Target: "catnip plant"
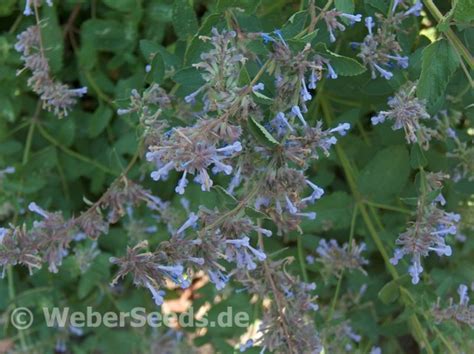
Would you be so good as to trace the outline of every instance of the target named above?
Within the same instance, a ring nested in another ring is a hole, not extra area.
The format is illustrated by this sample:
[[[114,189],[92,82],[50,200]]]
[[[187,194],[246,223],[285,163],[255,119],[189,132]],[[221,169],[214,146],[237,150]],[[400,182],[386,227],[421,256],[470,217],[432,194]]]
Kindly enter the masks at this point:
[[[473,256],[474,194],[472,58],[469,39],[474,10],[469,0],[433,2],[429,0],[313,0],[291,1],[164,0],[76,1],[9,0],[1,4],[0,72],[0,254],[4,352],[193,353],[468,353],[474,350],[474,309],[469,300],[469,289],[474,290]],[[138,308],[155,315],[186,315],[194,320],[210,319],[205,326],[176,321],[160,325],[78,326],[71,315],[48,326],[41,314],[51,308],[66,308],[85,313],[89,311],[131,313]],[[214,325],[226,308],[249,318],[246,324]],[[26,308],[35,320],[20,329],[13,315]]]

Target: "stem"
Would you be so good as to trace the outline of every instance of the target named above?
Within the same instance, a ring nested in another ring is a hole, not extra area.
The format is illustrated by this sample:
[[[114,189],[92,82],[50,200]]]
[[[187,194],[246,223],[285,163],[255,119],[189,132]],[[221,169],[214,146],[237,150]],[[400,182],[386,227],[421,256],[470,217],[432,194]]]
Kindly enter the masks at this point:
[[[270,284],[271,288],[272,288],[276,306],[280,315],[279,317],[284,332],[286,337],[287,337],[288,353],[289,354],[297,353],[293,347],[292,341],[289,329],[285,319],[284,307],[281,303],[280,293],[277,288],[272,276],[272,273],[268,265],[268,261],[264,259],[263,264],[266,279]],[[262,233],[258,231],[258,240],[259,246],[264,252],[264,246]],[[261,221],[259,218],[257,221],[259,228],[261,225]]]
[[[67,154],[79,160],[94,166],[106,173],[113,176],[117,176],[119,174],[98,162],[80,154],[66,147],[59,142],[44,129],[41,124],[37,124],[39,132],[44,138]]]
[[[15,291],[13,273],[12,267],[13,266],[9,265],[7,266],[8,288],[9,298],[13,305],[13,311],[16,307],[15,298],[16,298]],[[23,352],[27,352],[26,347],[27,349],[27,346],[23,330],[19,329],[17,330]]]
[[[341,285],[343,276],[344,274],[344,270],[342,270],[338,277],[338,282],[337,284],[335,293],[332,301],[330,310],[329,312],[327,321],[329,322],[332,318],[334,313],[340,290]],[[357,217],[358,207],[357,203],[356,205],[355,203],[352,215],[350,230],[349,237],[349,249],[351,249],[353,237],[354,237],[355,229],[355,225]]]
[[[372,206],[376,208],[382,209],[399,212],[402,213],[411,215],[413,213],[409,210],[404,208],[388,205],[383,204],[370,201],[366,200],[363,200],[362,202],[368,205]]]
[[[368,231],[384,261],[387,268],[393,279],[396,280],[400,277],[395,267],[390,263],[388,255],[383,243],[378,234],[365,205],[358,191],[349,161],[344,151],[340,145],[336,145],[335,149],[342,166],[351,191],[356,201],[361,214]],[[414,314],[409,318],[408,322],[414,333],[413,334],[419,343],[420,346],[425,348],[429,354],[434,354],[434,352],[423,328],[416,314]],[[329,124],[332,120],[333,115],[329,105],[326,100],[321,100],[320,104],[326,121]],[[402,292],[401,299],[405,306],[409,306],[409,300],[406,295]]]
[[[471,55],[469,51],[460,40],[451,28],[448,28],[445,33],[445,34],[451,43],[457,50],[467,63],[472,70],[474,67],[474,60]],[[423,0],[423,2],[429,11],[437,21],[439,24],[444,18],[443,14],[441,13],[432,0]]]
[[[33,118],[30,123],[27,135],[26,143],[25,144],[25,148],[23,152],[22,165],[26,165],[29,159],[29,155],[31,150],[32,139],[34,134],[35,125],[35,121]]]
[[[23,153],[22,163],[24,166],[28,162],[29,156],[31,150],[31,146],[35,128],[36,122],[41,111],[41,100],[39,100],[37,104],[36,109],[34,115],[29,123],[29,129],[27,135],[24,152]]]
[[[298,257],[301,269],[301,270],[305,283],[308,283],[308,275],[306,269],[305,261],[303,244],[302,243],[302,239],[303,235],[298,235],[297,238],[297,243]]]

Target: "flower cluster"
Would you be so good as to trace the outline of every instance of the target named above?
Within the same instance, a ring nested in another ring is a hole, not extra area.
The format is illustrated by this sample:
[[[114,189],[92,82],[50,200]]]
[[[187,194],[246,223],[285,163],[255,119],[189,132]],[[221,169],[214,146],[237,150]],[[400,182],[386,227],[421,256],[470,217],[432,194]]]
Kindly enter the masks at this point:
[[[236,276],[238,281],[244,285],[246,290],[256,295],[262,300],[268,299],[268,305],[264,307],[263,319],[258,331],[259,337],[246,343],[245,349],[254,345],[263,347],[262,351],[289,353],[319,353],[322,348],[320,338],[314,330],[314,324],[311,316],[312,312],[318,310],[318,305],[314,303],[317,297],[311,294],[316,289],[316,285],[301,282],[288,274],[284,269],[288,259],[274,262],[267,262],[251,272],[244,270],[239,271]]]
[[[323,239],[321,239],[316,250],[318,256],[316,259],[312,256],[307,256],[307,260],[311,265],[315,260],[318,262],[322,264],[325,273],[333,275],[337,275],[346,269],[350,270],[357,269],[361,271],[362,273],[367,274],[362,267],[368,263],[368,260],[362,257],[361,253],[365,250],[366,246],[364,243],[357,245],[354,239],[351,244],[345,242],[341,247],[336,240],[332,239],[329,242]]]
[[[362,18],[362,14],[357,14],[355,15],[344,13],[335,9],[331,10],[322,12],[322,17],[326,24],[329,34],[330,42],[336,42],[335,30],[344,31],[346,28],[344,24],[339,21],[342,19],[348,22],[352,25],[357,22],[361,22]]]
[[[428,121],[432,117],[427,113],[424,101],[416,98],[416,84],[408,82],[392,97],[388,100],[389,110],[380,112],[371,118],[372,125],[382,124],[386,120],[393,120],[392,130],[396,130],[403,129],[408,143],[418,143],[426,149],[428,149],[430,140],[437,135],[437,131],[423,124],[422,121]]]
[[[448,176],[438,173],[431,173],[426,176],[427,185],[423,196],[419,199],[416,214],[416,220],[410,223],[406,231],[400,234],[396,241],[400,248],[396,248],[391,263],[395,265],[406,255],[411,256],[411,264],[409,268],[409,273],[412,278],[412,283],[417,284],[420,279],[420,274],[424,271],[421,262],[421,257],[427,257],[430,251],[434,252],[440,256],[451,256],[452,250],[450,246],[446,244],[446,235],[456,235],[457,231],[457,225],[460,220],[460,215],[455,213],[445,211],[438,206],[446,204],[444,198],[439,191],[443,181]],[[427,199],[427,195],[434,192],[438,192],[437,198],[430,202]]]
[[[203,71],[202,77],[205,82],[199,89],[185,97],[185,101],[192,104],[196,104],[196,97],[202,93],[203,112],[215,111],[220,112],[230,108],[241,93],[243,88],[239,86],[239,78],[240,66],[245,63],[246,59],[244,55],[239,51],[234,42],[237,33],[233,31],[223,31],[219,33],[217,29],[213,28],[211,37],[205,36],[200,36],[201,40],[210,42],[214,48],[206,53],[201,54],[202,61],[193,65],[194,67]]]
[[[438,323],[444,321],[456,321],[460,323],[466,324],[473,328],[474,328],[474,305],[469,304],[469,296],[467,295],[468,289],[467,285],[462,284],[458,286],[459,303],[454,303],[452,298],[449,299],[449,303],[448,307],[442,308],[440,304],[440,299],[438,298],[436,305],[433,307],[432,312],[435,319]]]
[[[393,6],[389,17],[385,18],[380,15],[377,17],[380,25],[375,31],[375,22],[373,17],[365,17],[365,22],[368,32],[362,43],[352,43],[353,48],[359,48],[359,52],[358,57],[360,57],[365,65],[369,67],[373,79],[380,76],[388,80],[392,78],[393,74],[390,70],[395,65],[401,68],[407,68],[409,64],[407,56],[401,55],[402,50],[397,40],[395,31],[397,30],[401,22],[406,18],[410,16],[419,16],[422,6],[421,2],[417,1],[412,7],[407,8],[404,0],[398,0],[393,2]]]
[[[28,27],[28,28],[17,36],[17,42],[15,45],[15,49],[22,54],[21,58],[24,64],[24,69],[18,72],[19,75],[25,69],[31,70],[31,76],[28,80],[28,86],[39,96],[42,101],[44,109],[51,111],[60,118],[67,116],[69,112],[76,103],[78,99],[87,93],[87,87],[72,89],[67,85],[53,79],[47,58],[45,56],[41,36],[41,24]],[[27,1],[27,9],[29,6]]]
[[[309,90],[315,89],[324,72],[330,79],[337,79],[338,75],[328,59],[318,54],[315,54],[308,42],[299,52],[295,53],[285,41],[280,31],[276,30],[272,34],[264,33],[260,34],[265,42],[271,42],[273,45],[273,51],[270,56],[268,67],[268,73],[274,76],[276,93],[274,98],[276,110],[280,112],[297,109],[304,113],[307,112],[306,102],[312,100],[312,95]]]
[[[46,263],[50,272],[56,273],[64,257],[68,254],[71,243],[79,241],[87,236],[94,239],[100,235],[108,232],[109,224],[116,223],[125,213],[126,206],[133,205],[143,202],[153,209],[157,208],[156,203],[160,201],[140,186],[129,181],[119,181],[108,190],[98,202],[78,217],[65,219],[61,212],[49,212],[41,208],[34,201],[29,204],[28,209],[42,217],[42,221],[35,221],[32,228],[28,229],[26,225],[9,227],[0,229],[0,263],[4,271],[6,266],[20,264],[28,267],[31,274],[34,269],[40,269],[42,264]],[[91,260],[95,257],[93,247],[86,256]],[[87,265],[82,264],[82,269]]]

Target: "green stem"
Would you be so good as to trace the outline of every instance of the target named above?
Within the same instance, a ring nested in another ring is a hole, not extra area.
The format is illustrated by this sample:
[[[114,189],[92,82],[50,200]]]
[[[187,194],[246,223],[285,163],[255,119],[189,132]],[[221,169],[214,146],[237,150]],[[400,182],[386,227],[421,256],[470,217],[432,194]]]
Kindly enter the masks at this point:
[[[44,138],[67,154],[79,160],[94,166],[106,173],[115,177],[120,173],[116,172],[103,165],[98,162],[80,154],[66,147],[59,142],[53,137],[38,123],[38,129],[40,133]]]
[[[308,275],[306,269],[304,252],[302,239],[303,235],[298,235],[297,238],[297,248],[299,261],[303,278],[306,283],[308,283]]]
[[[85,76],[90,86],[95,92],[100,100],[101,100],[105,102],[109,105],[115,110],[117,106],[113,100],[107,95],[102,91],[89,71],[85,71]]]
[[[13,273],[12,267],[13,266],[9,265],[7,266],[8,288],[9,298],[13,305],[13,311],[16,307],[15,298],[16,298],[15,291]],[[19,329],[18,334],[23,352],[27,352],[26,350],[27,346],[23,330]]]
[[[332,319],[335,309],[339,294],[342,282],[344,272],[342,271],[338,276],[338,280],[335,292],[332,300],[331,305],[328,316],[327,321],[328,322]]]
[[[26,165],[28,161],[30,152],[31,150],[32,141],[34,133],[35,126],[35,124],[36,126],[34,118],[30,123],[27,135],[25,146],[23,153],[22,164]]]
[[[382,204],[383,203],[378,203],[366,200],[363,200],[362,202],[368,205],[375,207],[375,208],[387,210],[394,211],[406,214],[412,214],[412,211],[409,210],[404,208],[388,205]]]
[[[397,279],[400,277],[395,267],[391,264],[385,247],[370,217],[366,207],[357,189],[357,187],[348,158],[340,145],[336,145],[335,149],[342,166],[351,191],[356,201],[362,217],[370,235],[383,259],[386,266],[393,279]],[[425,348],[429,354],[434,354],[434,352],[423,328],[416,314],[410,316],[410,317],[408,322],[414,333],[413,334],[421,346]],[[330,124],[332,120],[332,112],[327,101],[321,100],[320,105],[327,123]],[[405,306],[409,306],[407,296],[402,293],[401,298],[402,301]]]
[[[448,28],[445,33],[447,37],[450,41],[453,46],[457,49],[459,53],[465,60],[471,69],[474,69],[474,60],[471,55],[468,49],[464,45],[451,28]],[[441,13],[432,0],[423,0],[424,4],[429,11],[438,22],[441,22],[444,18],[443,14]]]
[[[335,310],[336,305],[339,295],[341,285],[343,276],[344,274],[344,270],[339,274],[338,279],[338,281],[333,299],[331,303],[331,307],[329,312],[327,321],[329,322],[332,318]],[[352,215],[350,230],[349,237],[349,249],[351,249],[353,237],[354,237],[355,229],[355,225],[357,218],[358,209],[358,205],[356,204],[355,203]]]

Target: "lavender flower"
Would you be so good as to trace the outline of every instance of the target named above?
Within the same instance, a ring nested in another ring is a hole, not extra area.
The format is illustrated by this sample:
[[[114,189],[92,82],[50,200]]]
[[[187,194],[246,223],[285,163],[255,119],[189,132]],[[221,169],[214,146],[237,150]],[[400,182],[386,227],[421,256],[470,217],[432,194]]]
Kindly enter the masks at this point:
[[[213,164],[212,173],[218,173],[223,172],[228,175],[232,173],[233,168],[231,164],[227,164],[223,161],[229,159],[242,150],[241,144],[237,141],[231,144],[218,148],[213,144],[192,133],[188,128],[175,128],[170,138],[162,142],[161,146],[151,146],[146,156],[148,161],[153,162],[157,169],[150,175],[155,181],[167,179],[170,171],[175,170],[183,173],[175,190],[178,194],[183,194],[188,183],[187,174],[195,175],[194,181],[200,184],[203,191],[209,191],[213,183],[207,169]]]
[[[329,37],[331,42],[336,42],[335,30],[343,31],[347,28],[338,21],[342,18],[347,19],[352,26],[355,22],[360,22],[362,18],[362,15],[358,14],[355,15],[343,13],[340,11],[333,9],[334,10],[325,11],[322,15],[324,19],[329,33]]]
[[[17,42],[14,49],[23,54],[21,58],[24,63],[24,68],[28,69],[32,72],[32,76],[28,80],[28,85],[35,93],[39,95],[43,103],[43,108],[53,113],[60,118],[67,116],[69,112],[76,103],[78,99],[87,93],[87,87],[72,89],[67,85],[53,79],[50,71],[49,64],[42,49],[40,36],[41,36],[39,24],[35,26],[31,26],[17,36]],[[25,13],[29,8],[30,1],[28,1]]]
[[[391,109],[387,111],[382,111],[375,115],[371,119],[373,125],[381,124],[387,120],[393,120],[392,130],[404,129],[407,143],[420,143],[426,150],[429,146],[429,142],[436,133],[436,131],[422,124],[421,120],[430,120],[431,116],[427,113],[424,101],[419,99],[415,96],[416,84],[409,82],[398,91],[395,95],[388,100],[388,104]]]
[[[432,309],[433,315],[437,323],[445,321],[456,321],[462,324],[466,324],[473,328],[474,328],[474,305],[469,304],[468,288],[465,284],[460,284],[458,288],[459,301],[458,303],[454,303],[452,298],[449,299],[449,305],[443,308],[440,303],[440,299],[438,298],[437,302]]]
[[[37,7],[41,6],[42,2],[42,0],[26,0],[23,14],[26,16],[32,15],[33,13],[32,7]],[[46,0],[47,5],[51,7],[53,4],[52,0]]]
[[[263,261],[266,259],[266,255],[260,250],[253,248],[249,243],[249,237],[245,237],[241,239],[227,240],[225,241],[226,245],[225,251],[226,257],[228,261],[235,262],[238,268],[245,268],[249,270],[254,270],[257,266],[253,259],[255,258],[259,261]]]
[[[400,234],[396,242],[400,247],[395,250],[394,255],[390,262],[395,265],[406,255],[411,256],[411,264],[408,270],[414,284],[418,284],[423,268],[421,262],[421,257],[426,257],[430,252],[434,252],[439,256],[452,256],[452,250],[450,246],[446,244],[445,237],[450,234],[455,236],[457,232],[457,225],[460,220],[460,216],[454,213],[450,213],[438,208],[438,203],[442,202],[443,198],[438,198],[426,206],[423,198],[419,201],[416,213],[417,217],[415,221],[410,223],[408,229],[404,232]],[[441,180],[447,177],[437,174],[427,174],[428,185],[428,189],[425,193],[435,192],[441,184]]]
[[[354,240],[349,246],[349,243],[344,243],[341,248],[336,240],[332,239],[328,242],[323,239],[320,241],[316,251],[319,256],[316,260],[322,264],[327,274],[337,274],[346,269],[352,270],[357,269],[366,274],[365,270],[361,267],[368,264],[368,260],[362,257],[361,253],[365,250],[366,246],[364,243],[357,245]]]
[[[374,31],[375,24],[372,17],[368,17],[364,20],[368,31],[368,34],[362,43],[353,43],[352,45],[359,48],[360,52],[358,55],[362,60],[364,64],[370,68],[372,77],[374,80],[378,75],[389,81],[393,76],[393,73],[389,69],[393,66],[392,63],[404,69],[408,67],[408,57],[400,55],[401,49],[394,33],[393,23],[388,21],[382,21],[381,27],[376,31]]]

